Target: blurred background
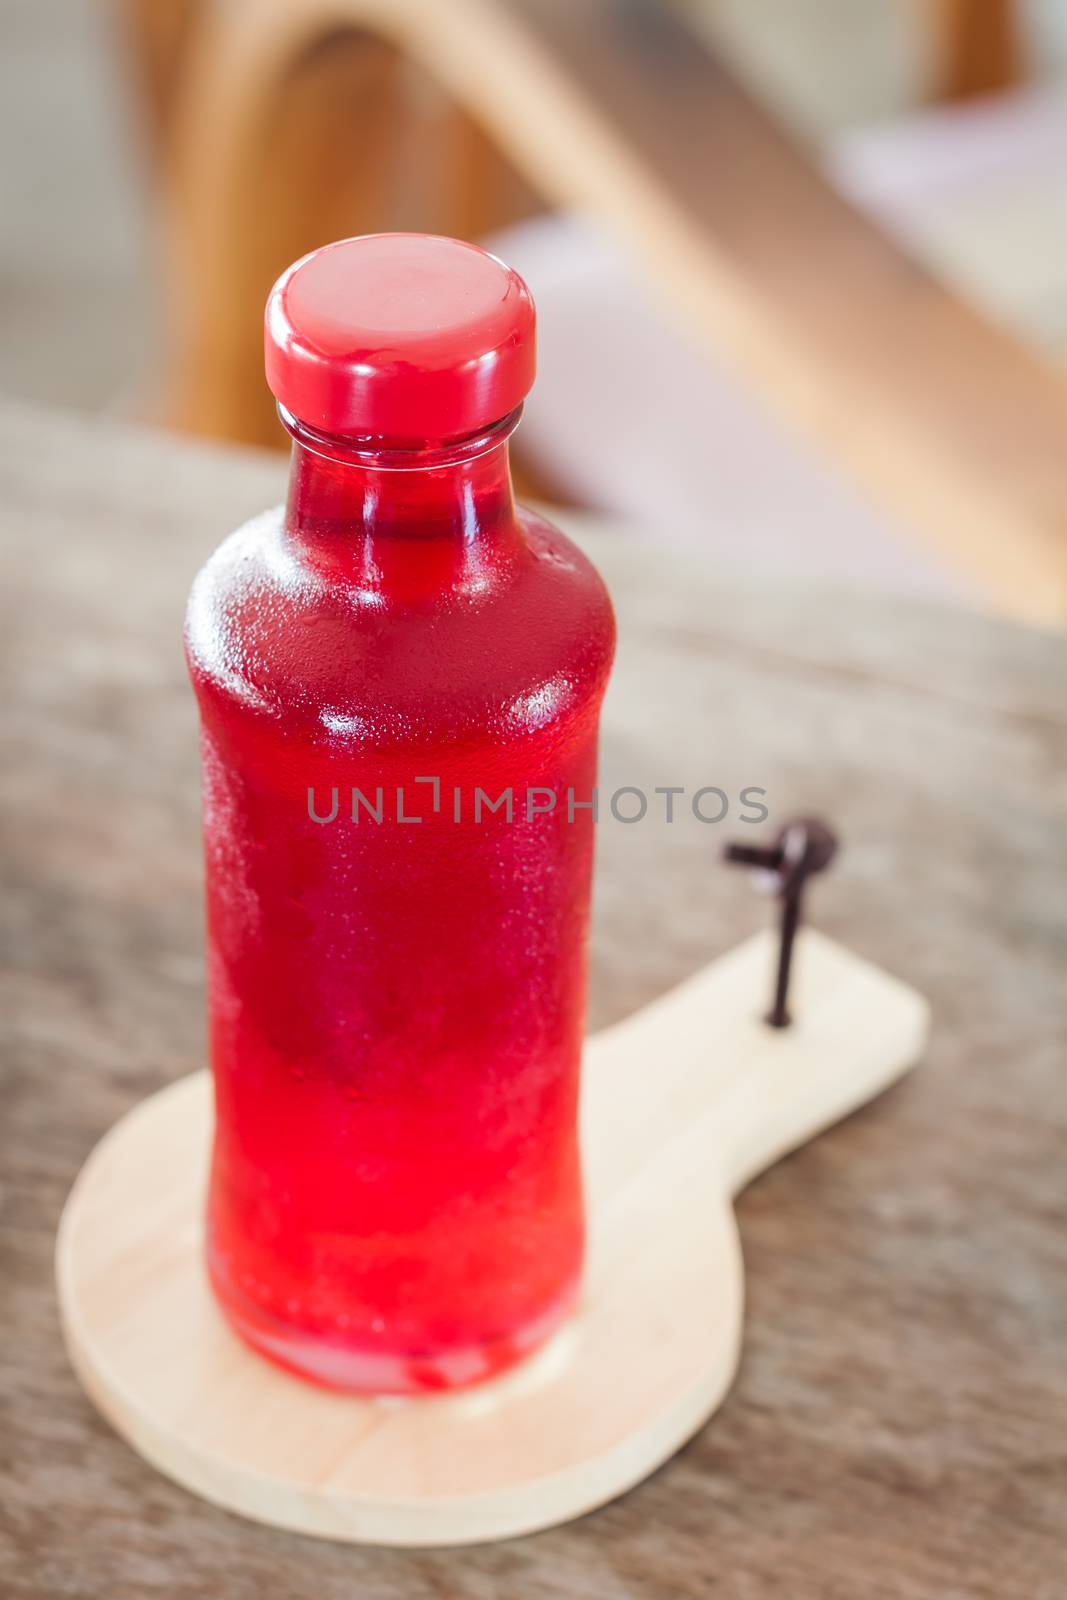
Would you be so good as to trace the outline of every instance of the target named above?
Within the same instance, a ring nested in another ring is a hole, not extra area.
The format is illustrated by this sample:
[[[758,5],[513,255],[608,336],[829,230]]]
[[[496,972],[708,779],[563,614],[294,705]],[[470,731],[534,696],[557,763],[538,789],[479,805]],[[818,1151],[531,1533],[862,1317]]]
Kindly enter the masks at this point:
[[[719,562],[910,591],[1058,627],[1067,615],[1067,0],[23,0],[0,0],[0,385],[17,397],[240,442],[283,447],[262,377],[260,315],[269,283],[290,260],[332,237],[391,228],[428,229],[486,241],[526,274],[540,307],[542,373],[519,436],[518,471],[526,493],[600,514],[642,539],[701,548]]]

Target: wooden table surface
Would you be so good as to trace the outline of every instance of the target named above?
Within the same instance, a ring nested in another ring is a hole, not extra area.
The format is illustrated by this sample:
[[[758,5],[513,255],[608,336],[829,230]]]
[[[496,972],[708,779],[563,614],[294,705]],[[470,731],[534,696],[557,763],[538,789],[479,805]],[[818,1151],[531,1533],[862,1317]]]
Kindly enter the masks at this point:
[[[618,603],[621,651],[605,717],[602,785],[764,786],[773,820],[804,809],[828,813],[847,841],[839,867],[812,895],[820,926],[927,992],[935,1010],[930,1055],[910,1080],[753,1184],[738,1204],[748,1280],[746,1349],[738,1381],[718,1416],[676,1459],[619,1502],[573,1525],[504,1545],[454,1552],[398,1553],[316,1543],[248,1524],[198,1501],[145,1466],[91,1410],[63,1357],[51,1276],[54,1231],[69,1184],[95,1141],[131,1104],[204,1060],[195,719],[178,643],[184,594],[198,561],[237,520],[279,496],[281,462],[6,406],[0,410],[5,715],[2,1066],[0,1593],[15,1597],[438,1600],[618,1600],[711,1596],[766,1600],[1052,1600],[1067,1593],[1065,1482],[1067,1283],[1064,955],[1067,674],[1061,639],[969,615],[716,573],[660,547],[588,536]],[[724,838],[756,830],[650,818],[630,827],[606,819],[600,827],[592,1021],[623,1015],[763,923],[769,908],[715,861]]]

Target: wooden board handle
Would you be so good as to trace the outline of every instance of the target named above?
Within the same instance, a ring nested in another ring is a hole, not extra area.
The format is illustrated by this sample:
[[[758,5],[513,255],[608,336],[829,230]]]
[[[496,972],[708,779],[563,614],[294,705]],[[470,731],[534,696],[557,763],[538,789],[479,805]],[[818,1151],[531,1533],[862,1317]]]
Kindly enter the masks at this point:
[[[584,1112],[590,1181],[598,1181],[601,1161],[610,1160],[610,1182],[618,1181],[620,1162],[636,1172],[651,1151],[673,1143],[678,1161],[718,1162],[721,1192],[732,1195],[773,1162],[878,1093],[921,1053],[929,1024],[928,1004],[917,992],[809,928],[797,936],[791,1027],[772,1030],[764,1020],[773,988],[777,943],[770,932],[755,936],[630,1018],[590,1040],[587,1050]]]

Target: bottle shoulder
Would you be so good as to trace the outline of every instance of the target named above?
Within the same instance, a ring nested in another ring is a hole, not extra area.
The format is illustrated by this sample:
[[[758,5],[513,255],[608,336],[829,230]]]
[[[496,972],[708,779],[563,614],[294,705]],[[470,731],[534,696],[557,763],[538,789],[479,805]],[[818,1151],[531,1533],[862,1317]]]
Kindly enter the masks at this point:
[[[507,740],[560,723],[588,704],[599,704],[614,651],[614,618],[606,588],[592,563],[557,527],[535,513],[520,509],[512,538],[470,544],[441,566],[440,553],[412,548],[377,564],[370,545],[341,572],[315,570],[287,534],[281,507],[250,520],[222,543],[195,578],[187,610],[185,636],[190,671],[203,708],[270,719],[294,731],[356,745],[478,737]]]

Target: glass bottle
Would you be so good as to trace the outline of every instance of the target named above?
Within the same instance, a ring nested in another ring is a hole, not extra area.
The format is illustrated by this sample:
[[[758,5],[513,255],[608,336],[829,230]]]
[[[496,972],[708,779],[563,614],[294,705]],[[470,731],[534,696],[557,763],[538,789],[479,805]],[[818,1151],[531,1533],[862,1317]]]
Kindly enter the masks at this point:
[[[534,310],[522,279],[476,247],[422,235],[377,235],[325,247],[283,274],[267,305],[267,375],[294,443],[288,501],[230,536],[196,577],[186,622],[187,657],[201,712],[211,1045],[217,1115],[206,1228],[209,1278],[228,1320],[255,1349],[309,1378],[351,1391],[401,1392],[461,1386],[500,1371],[542,1342],[573,1306],[581,1273],[583,1220],[577,1125],[599,711],[615,645],[611,603],[592,565],[554,526],[513,504],[507,446],[533,375]]]

